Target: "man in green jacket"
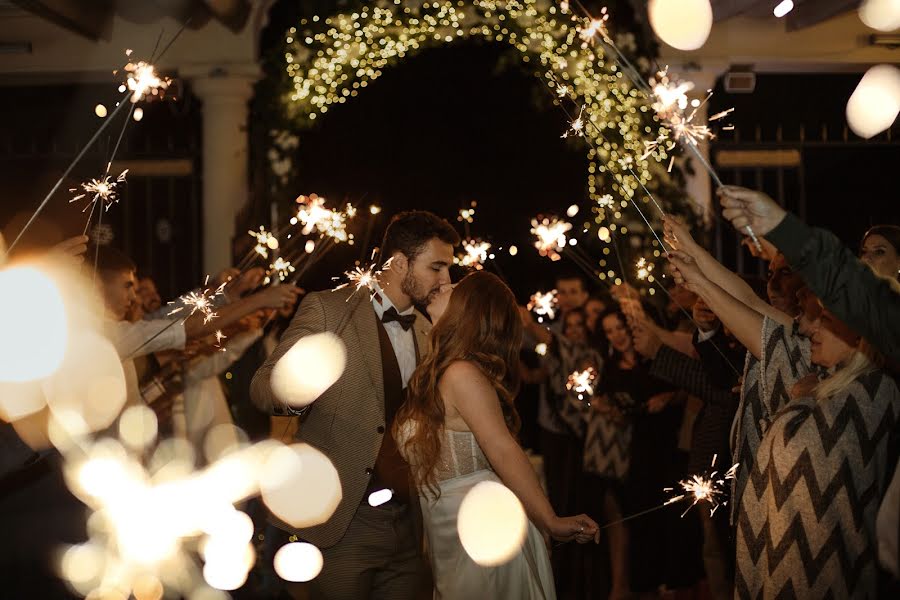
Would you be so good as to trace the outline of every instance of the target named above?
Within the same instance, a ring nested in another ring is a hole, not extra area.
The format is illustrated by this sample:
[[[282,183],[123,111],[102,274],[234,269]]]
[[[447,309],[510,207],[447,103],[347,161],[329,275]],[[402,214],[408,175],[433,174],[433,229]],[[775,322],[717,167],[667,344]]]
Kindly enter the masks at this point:
[[[739,231],[748,226],[771,242],[781,251],[792,268],[802,276],[805,282],[826,308],[867,340],[894,364],[900,364],[900,297],[890,281],[878,276],[862,262],[829,231],[810,227],[794,215],[786,211],[764,193],[737,186],[723,186],[718,192],[723,208],[723,215]]]

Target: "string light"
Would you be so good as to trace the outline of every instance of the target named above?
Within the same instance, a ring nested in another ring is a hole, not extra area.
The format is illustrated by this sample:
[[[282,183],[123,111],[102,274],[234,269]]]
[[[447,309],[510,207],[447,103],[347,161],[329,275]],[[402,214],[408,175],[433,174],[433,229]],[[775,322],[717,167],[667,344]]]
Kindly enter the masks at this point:
[[[524,63],[536,65],[535,74],[553,88],[553,95],[574,97],[583,108],[580,133],[592,143],[586,145],[588,162],[587,185],[590,200],[596,202],[606,193],[630,201],[644,185],[656,195],[661,190],[676,191],[666,167],[670,156],[666,145],[646,156],[645,141],[656,140],[664,129],[645,96],[622,72],[614,57],[606,54],[607,45],[593,42],[610,39],[607,27],[609,16],[604,8],[599,17],[587,19],[571,14],[569,7],[531,0],[454,2],[450,1],[427,2],[416,6],[399,0],[379,0],[347,13],[303,20],[286,32],[284,60],[289,83],[283,98],[289,116],[302,128],[352,98],[400,60],[425,48],[471,37],[506,43],[518,50]],[[637,160],[624,170],[619,161],[626,156]]]

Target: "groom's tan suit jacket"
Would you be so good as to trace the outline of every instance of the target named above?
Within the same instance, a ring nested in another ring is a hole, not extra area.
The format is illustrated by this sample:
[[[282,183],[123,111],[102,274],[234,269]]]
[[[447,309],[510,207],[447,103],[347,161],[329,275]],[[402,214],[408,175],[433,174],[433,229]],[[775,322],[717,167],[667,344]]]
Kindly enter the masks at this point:
[[[251,397],[259,408],[270,413],[281,404],[272,392],[270,378],[275,364],[296,342],[305,336],[327,331],[338,334],[346,347],[347,359],[345,371],[339,380],[319,397],[303,417],[296,438],[317,448],[328,456],[338,471],[342,488],[342,499],[334,514],[326,523],[300,530],[274,519],[278,526],[321,548],[331,547],[342,538],[362,500],[372,474],[383,436],[391,434],[385,420],[383,370],[376,314],[367,289],[354,292],[355,285],[340,290],[309,293],[303,300],[290,325],[273,353],[255,374],[251,386]],[[413,329],[420,358],[428,348],[428,337],[431,325],[421,313],[417,312]]]

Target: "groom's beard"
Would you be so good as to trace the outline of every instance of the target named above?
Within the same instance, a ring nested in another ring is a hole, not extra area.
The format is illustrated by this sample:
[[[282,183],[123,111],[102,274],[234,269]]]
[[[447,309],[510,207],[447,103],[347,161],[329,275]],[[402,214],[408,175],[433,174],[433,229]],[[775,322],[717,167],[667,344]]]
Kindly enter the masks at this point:
[[[401,282],[401,291],[410,298],[415,308],[424,314],[427,314],[426,309],[436,295],[440,292],[441,286],[439,285],[431,289],[427,289],[419,283],[419,282],[412,274],[412,270],[410,270]]]

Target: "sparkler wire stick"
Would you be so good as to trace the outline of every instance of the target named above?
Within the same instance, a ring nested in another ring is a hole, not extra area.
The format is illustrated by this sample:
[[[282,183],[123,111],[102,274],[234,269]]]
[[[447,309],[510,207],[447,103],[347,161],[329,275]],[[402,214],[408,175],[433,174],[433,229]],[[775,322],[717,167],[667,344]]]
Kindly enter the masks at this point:
[[[672,503],[666,503],[625,517],[605,524],[599,527],[600,530],[605,529],[617,524],[619,524],[633,519],[656,511],[667,507]]]
[[[616,53],[616,57],[612,57],[622,66],[634,85],[648,94],[652,94],[652,89],[647,81],[641,76],[639,71],[634,66],[607,36],[601,36],[602,42]],[[680,139],[681,145],[691,151],[712,178],[719,189],[724,185],[720,178],[709,162],[694,144]],[[759,252],[763,251],[759,239],[751,227],[747,225],[743,228]],[[575,2],[588,18],[592,18],[589,12],[580,1]],[[644,187],[642,182],[638,179],[639,184]],[[650,195],[651,199],[656,203],[655,199]],[[701,207],[705,213],[706,207]]]
[[[131,94],[130,90],[120,99],[119,104],[110,117],[105,120],[65,170],[49,192],[42,201],[14,240],[7,249],[7,253],[12,250],[46,205],[62,184],[65,179],[76,165],[83,157],[120,110],[124,107],[128,98]]]
[[[668,249],[650,224],[640,207],[635,203],[633,197],[629,197],[628,199],[638,212],[652,234],[660,245],[662,249],[668,253]],[[601,130],[595,125],[590,117],[590,113],[588,113],[587,123],[604,139],[606,139]],[[592,140],[586,136],[582,136],[596,154],[598,151]],[[560,103],[558,103],[561,109],[571,122],[571,115],[567,109]],[[632,174],[633,177],[634,174],[630,167],[626,167]],[[653,199],[655,205],[659,206],[654,199]],[[653,198],[652,194],[647,193]],[[640,178],[636,178],[639,182]]]

